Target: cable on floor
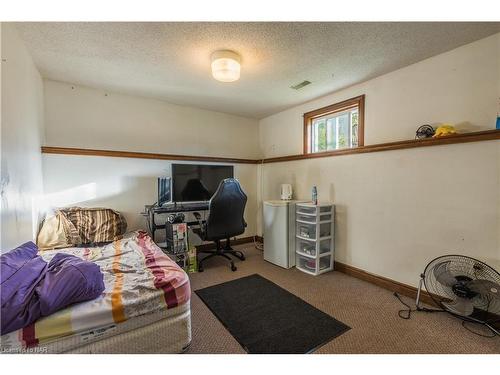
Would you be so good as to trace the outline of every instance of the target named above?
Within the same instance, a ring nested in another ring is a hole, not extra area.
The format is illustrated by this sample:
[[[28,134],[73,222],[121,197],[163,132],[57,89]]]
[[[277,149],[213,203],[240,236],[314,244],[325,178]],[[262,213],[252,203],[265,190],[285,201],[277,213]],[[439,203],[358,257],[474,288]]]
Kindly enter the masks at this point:
[[[253,236],[253,239],[255,248],[261,251],[265,250],[264,249],[263,244],[258,242],[256,237],[258,236]]]
[[[478,325],[477,324],[483,325],[480,323],[479,323],[463,320],[462,323],[462,327],[464,328],[470,332],[476,335],[487,338],[493,338],[498,335],[493,331],[490,328],[491,335],[487,335],[482,333],[478,331],[473,330],[466,325],[466,323],[474,324]]]
[[[407,309],[402,309],[398,311],[398,316],[403,319],[407,320],[411,318],[411,313],[417,311],[430,312],[428,313],[437,312],[448,312],[443,309],[430,309],[423,307],[416,309],[412,309],[411,306],[404,302],[401,297],[397,292],[392,293]],[[489,338],[493,338],[497,336],[495,332],[488,327],[492,333],[492,335],[486,335],[480,332],[471,329],[467,327],[466,323],[475,324],[480,324],[482,323],[471,322],[473,321],[462,320],[462,327],[472,333],[482,337]]]
[[[401,298],[397,292],[394,292],[394,296],[400,301],[400,303],[404,305],[407,309],[402,309],[398,311],[398,316],[403,319],[407,320],[411,318],[411,313],[417,310],[411,308],[410,305],[406,304]]]
[[[411,306],[404,302],[401,297],[397,292],[392,293],[400,302],[402,304],[406,307],[406,309],[402,309],[398,311],[398,316],[403,319],[407,320],[411,318],[411,313],[416,311],[433,312],[445,312],[445,310],[439,309],[430,309],[422,307],[418,309],[412,309]]]

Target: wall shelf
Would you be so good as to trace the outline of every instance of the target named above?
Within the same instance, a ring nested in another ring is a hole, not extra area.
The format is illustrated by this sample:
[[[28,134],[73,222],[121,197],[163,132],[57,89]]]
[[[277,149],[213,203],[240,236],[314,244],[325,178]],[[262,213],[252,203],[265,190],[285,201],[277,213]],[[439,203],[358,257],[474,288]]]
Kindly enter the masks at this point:
[[[445,136],[438,138],[433,138],[417,140],[408,140],[393,142],[368,145],[350,149],[346,149],[310,154],[302,154],[287,156],[264,159],[261,161],[264,163],[273,163],[307,159],[339,156],[374,152],[378,152],[405,149],[412,148],[427,147],[463,143],[496,140],[500,140],[500,130],[494,130],[474,132]]]
[[[444,145],[485,141],[500,140],[500,130],[493,130],[465,133],[446,136],[439,138],[433,138],[418,140],[408,140],[368,145],[352,149],[346,149],[310,154],[302,154],[263,159],[246,159],[225,157],[182,155],[140,152],[75,148],[64,147],[42,146],[41,152],[47,154],[118,157],[164,160],[175,160],[230,163],[237,164],[259,164],[283,162],[307,159],[330,157],[357,154],[405,149],[423,147],[427,147]]]
[[[258,164],[260,160],[223,157],[202,156],[167,154],[128,151],[106,150],[95,149],[77,148],[62,147],[42,146],[41,151],[46,154],[80,155],[83,156],[99,156],[112,157],[133,158],[150,159],[161,160],[174,160],[191,161],[212,162],[216,162],[240,164]]]

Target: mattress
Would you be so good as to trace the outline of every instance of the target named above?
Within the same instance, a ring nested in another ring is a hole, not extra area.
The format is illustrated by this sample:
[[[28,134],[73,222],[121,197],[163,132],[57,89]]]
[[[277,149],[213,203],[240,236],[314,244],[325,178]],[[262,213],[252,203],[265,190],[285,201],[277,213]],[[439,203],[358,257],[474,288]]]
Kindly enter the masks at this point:
[[[95,353],[118,354],[144,354],[167,353],[182,353],[188,348],[191,342],[191,325],[190,312],[188,309],[184,314],[180,315],[174,319],[163,319],[140,328],[107,338],[103,338],[85,345],[79,346],[74,349],[67,352],[68,353],[88,354]]]
[[[178,265],[162,252],[145,232],[138,231],[126,234],[120,239],[105,246],[86,248],[70,248],[40,252],[41,256],[48,262],[58,252],[68,253],[94,262],[99,265],[104,276],[105,289],[101,296],[94,300],[76,304],[41,319],[29,326],[0,337],[0,348],[2,352],[57,352],[70,351],[75,348],[128,332],[136,331],[155,322],[163,321],[163,326],[168,326],[169,322],[184,321],[181,325],[190,330],[190,322],[186,323],[186,317],[190,318],[189,302],[191,292],[188,276]]]

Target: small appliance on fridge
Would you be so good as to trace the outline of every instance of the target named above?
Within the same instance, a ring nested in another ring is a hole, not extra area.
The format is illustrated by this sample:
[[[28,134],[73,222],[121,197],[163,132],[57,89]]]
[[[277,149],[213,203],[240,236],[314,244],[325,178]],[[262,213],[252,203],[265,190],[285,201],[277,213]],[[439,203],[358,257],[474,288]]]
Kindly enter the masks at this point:
[[[264,201],[263,213],[264,233],[264,259],[269,262],[284,268],[290,268],[295,266],[295,204],[302,201],[292,200],[273,200],[269,201]]]
[[[291,200],[293,195],[292,190],[292,185],[290,184],[282,184],[281,186],[281,190],[280,197],[281,195],[281,200]]]

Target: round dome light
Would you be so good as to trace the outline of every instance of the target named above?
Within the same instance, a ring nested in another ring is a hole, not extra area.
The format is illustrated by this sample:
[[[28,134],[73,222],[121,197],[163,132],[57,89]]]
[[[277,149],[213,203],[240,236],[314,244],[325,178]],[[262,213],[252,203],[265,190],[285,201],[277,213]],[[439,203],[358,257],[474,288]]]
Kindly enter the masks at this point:
[[[212,74],[215,79],[222,82],[234,82],[240,78],[240,71],[241,67],[240,62],[241,61],[240,56],[236,53],[232,51],[226,50],[221,50],[213,53],[211,57],[211,64]]]

